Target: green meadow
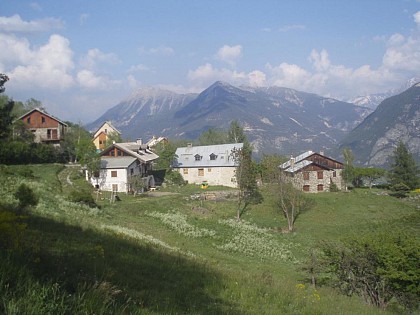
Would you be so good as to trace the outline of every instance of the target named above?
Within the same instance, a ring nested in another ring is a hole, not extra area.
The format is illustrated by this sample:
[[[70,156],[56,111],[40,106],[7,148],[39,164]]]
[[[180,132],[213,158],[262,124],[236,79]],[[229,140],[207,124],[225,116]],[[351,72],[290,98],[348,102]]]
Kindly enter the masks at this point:
[[[209,187],[206,191],[197,186],[172,187],[136,196],[120,194],[120,201],[110,203],[110,193],[91,194],[99,207],[93,208],[69,200],[72,191],[91,190],[77,167],[53,164],[26,166],[3,166],[0,171],[0,232],[9,239],[8,247],[3,245],[0,257],[0,313],[9,314],[400,314],[404,312],[396,305],[390,305],[385,312],[366,304],[359,296],[344,296],[335,288],[322,281],[314,288],[305,269],[311,253],[322,243],[362,234],[377,229],[402,229],[420,237],[420,211],[415,200],[399,199],[382,194],[381,190],[360,189],[349,192],[327,193],[309,195],[315,204],[312,209],[301,214],[296,221],[296,231],[292,233],[281,233],[287,223],[276,207],[275,192],[270,186],[261,187],[264,202],[250,207],[239,222],[235,221],[236,209],[235,190],[230,190],[219,197],[217,192],[227,189],[222,187]],[[21,183],[28,185],[40,199],[38,205],[19,212],[18,202],[14,193]],[[215,197],[203,200],[204,194]],[[14,218],[9,213],[18,213]]]

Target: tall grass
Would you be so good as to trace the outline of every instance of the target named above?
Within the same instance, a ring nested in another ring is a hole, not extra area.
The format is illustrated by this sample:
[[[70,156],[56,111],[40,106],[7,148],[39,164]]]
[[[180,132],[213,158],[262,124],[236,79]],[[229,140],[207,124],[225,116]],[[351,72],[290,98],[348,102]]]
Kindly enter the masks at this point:
[[[64,168],[60,165],[32,166],[33,178],[12,174],[0,174],[0,198],[4,206],[12,210],[18,206],[12,192],[22,183],[29,185],[40,198],[39,204],[28,212],[22,247],[0,256],[0,295],[2,299],[0,313],[11,314],[262,314],[385,314],[393,311],[383,312],[364,304],[360,298],[342,296],[330,287],[312,288],[306,280],[307,276],[301,269],[303,262],[308,259],[310,250],[320,241],[336,239],[376,227],[406,224],[413,232],[418,231],[418,217],[415,206],[387,196],[379,196],[373,191],[311,195],[317,205],[312,210],[302,214],[296,222],[297,232],[285,235],[277,232],[287,223],[275,208],[275,197],[263,188],[264,202],[251,208],[240,223],[234,220],[236,206],[234,198],[220,201],[192,200],[189,196],[202,192],[197,186],[176,187],[177,194],[159,197],[139,197],[120,195],[122,201],[110,203],[106,192],[98,197],[99,208],[92,208],[67,200],[69,189],[86,188],[76,168]],[[66,179],[71,178],[72,186]]]

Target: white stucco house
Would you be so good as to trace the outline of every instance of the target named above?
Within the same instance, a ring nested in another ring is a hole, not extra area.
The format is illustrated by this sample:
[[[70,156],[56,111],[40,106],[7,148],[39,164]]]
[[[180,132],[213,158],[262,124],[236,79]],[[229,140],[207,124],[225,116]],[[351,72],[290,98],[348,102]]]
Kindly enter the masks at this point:
[[[233,152],[236,150],[242,149],[244,143],[236,143],[232,144],[227,144],[203,146],[197,146],[189,145],[186,147],[181,147],[176,150],[176,157],[172,165],[173,170],[177,171],[182,175],[183,179],[193,184],[201,184],[206,181],[209,185],[219,185],[231,187],[237,187],[235,175],[237,164],[233,156]]]
[[[150,173],[153,168],[153,162],[159,157],[154,152],[150,151],[148,147],[142,144],[140,140],[139,142],[115,143],[101,151],[100,169],[98,173],[88,178],[92,185],[101,190],[119,192],[132,192],[135,188],[132,182],[142,180],[146,188],[154,186],[154,178]]]

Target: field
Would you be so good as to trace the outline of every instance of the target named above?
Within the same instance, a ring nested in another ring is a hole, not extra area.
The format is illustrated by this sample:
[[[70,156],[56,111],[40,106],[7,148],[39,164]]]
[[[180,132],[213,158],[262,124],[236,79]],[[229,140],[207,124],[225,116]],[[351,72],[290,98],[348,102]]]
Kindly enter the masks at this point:
[[[76,166],[48,165],[25,166],[33,170],[33,176],[19,175],[19,167],[9,166],[0,173],[0,192],[1,204],[16,208],[17,201],[13,194],[19,184],[23,182],[30,186],[40,198],[39,204],[29,210],[20,220],[26,225],[18,245],[6,253],[2,251],[0,269],[0,313],[15,314],[272,314],[395,314],[402,312],[396,307],[391,306],[384,312],[364,303],[359,297],[349,297],[342,295],[334,288],[326,286],[311,287],[309,275],[303,270],[312,251],[322,242],[340,239],[375,229],[391,229],[403,227],[408,232],[419,236],[420,222],[418,205],[414,202],[382,195],[379,190],[356,190],[349,192],[309,195],[315,202],[314,208],[298,217],[295,233],[281,233],[281,228],[286,226],[286,221],[276,208],[270,187],[262,187],[264,203],[251,207],[240,222],[234,221],[236,208],[234,191],[217,200],[199,200],[204,191],[195,186],[169,188],[154,195],[119,195],[121,200],[110,204],[110,196],[106,193],[93,195],[100,207],[94,208],[68,201],[68,196],[72,190],[86,189],[87,185]],[[206,192],[221,191],[222,187],[210,187]]]

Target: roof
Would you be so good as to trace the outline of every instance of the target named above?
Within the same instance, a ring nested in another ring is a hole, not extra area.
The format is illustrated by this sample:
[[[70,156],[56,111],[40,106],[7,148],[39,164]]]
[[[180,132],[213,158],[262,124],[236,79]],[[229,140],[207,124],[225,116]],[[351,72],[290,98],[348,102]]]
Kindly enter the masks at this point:
[[[41,113],[46,116],[50,117],[51,119],[55,120],[61,124],[67,127],[68,126],[67,123],[66,123],[55,117],[47,113],[39,108],[35,108],[22,115],[13,121],[15,122],[19,120],[20,120],[26,116],[31,114],[36,111],[40,112]]]
[[[316,165],[321,167],[322,168],[327,169],[331,169],[328,165],[323,163],[318,163],[320,162],[316,160],[314,161],[308,158],[314,155],[318,155],[323,157],[326,159],[337,162],[337,163],[342,164],[342,163],[337,161],[322,154],[317,153],[313,151],[309,150],[295,157],[291,157],[288,161],[284,163],[279,166],[283,171],[293,173],[301,170],[306,167],[310,165]]]
[[[236,166],[235,161],[232,156],[232,151],[235,149],[240,149],[243,147],[243,143],[235,143],[231,144],[212,145],[206,146],[190,146],[178,148],[175,153],[177,157],[173,164],[173,167],[177,168],[181,167],[185,168],[196,167],[232,167]],[[213,154],[213,159],[209,158]],[[200,159],[196,160],[196,155]]]
[[[124,143],[115,143],[102,152],[103,153],[108,152],[111,148],[115,147],[125,152],[131,156],[143,162],[149,162],[158,159],[159,157],[158,155],[148,149],[146,145],[141,145],[135,142],[128,142]]]
[[[102,157],[100,163],[100,168],[103,169],[126,168],[129,167],[131,164],[137,160],[136,158],[127,156],[123,156],[125,157]]]
[[[312,152],[314,151],[309,150],[295,157],[294,156],[294,161],[295,165],[299,162],[307,158],[316,152]],[[291,162],[292,158],[291,159],[285,162],[279,166],[282,169],[286,169],[291,166]]]
[[[99,130],[106,124],[108,124],[113,130],[119,134],[121,134],[121,132],[116,128],[112,125],[111,121],[105,121],[105,122],[101,124],[99,128],[97,128],[97,130],[92,134],[96,135]]]

